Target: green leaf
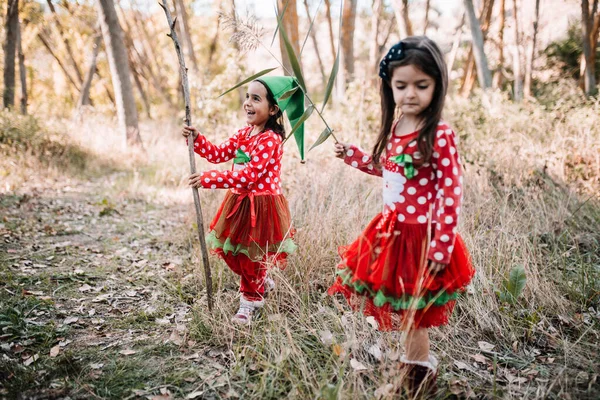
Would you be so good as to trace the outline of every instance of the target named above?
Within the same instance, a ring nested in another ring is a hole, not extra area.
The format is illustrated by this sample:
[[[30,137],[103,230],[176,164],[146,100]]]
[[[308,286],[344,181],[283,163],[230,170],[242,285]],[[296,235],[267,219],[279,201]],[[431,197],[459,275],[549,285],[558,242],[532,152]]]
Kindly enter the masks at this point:
[[[308,119],[314,110],[314,106],[312,105],[305,110],[303,114],[300,118],[296,123],[292,129],[290,136],[294,134],[301,125],[303,123]]]
[[[286,32],[282,24],[281,20],[278,21],[281,36],[283,40],[295,77],[298,82],[304,93],[306,93],[306,89],[301,69],[300,64],[292,45],[289,40]]]
[[[499,297],[501,301],[509,303],[514,303],[517,299],[522,293],[526,285],[527,279],[525,270],[522,265],[517,265],[510,270],[509,274],[508,279],[504,280],[503,285],[503,290],[500,294]]]
[[[220,95],[217,97],[221,97],[230,92],[236,89],[241,86],[245,85],[245,84],[254,80],[278,68],[270,68],[261,71],[258,73],[248,78],[237,84]]]
[[[314,15],[311,20],[311,22],[304,41],[303,42],[300,52],[300,56],[302,55],[305,45],[308,39],[313,27],[315,21],[317,16],[323,0],[320,0]]]
[[[284,93],[279,97],[279,101],[285,100],[286,99],[293,95],[299,88],[300,87],[295,87]]]
[[[327,140],[330,135],[331,135],[333,131],[329,128],[326,128],[320,135],[318,139],[315,142],[310,148],[309,151],[318,146]]]
[[[321,113],[322,113],[329,99],[331,94],[334,87],[335,80],[337,76],[339,68],[339,44],[338,49],[332,70],[326,87]]]

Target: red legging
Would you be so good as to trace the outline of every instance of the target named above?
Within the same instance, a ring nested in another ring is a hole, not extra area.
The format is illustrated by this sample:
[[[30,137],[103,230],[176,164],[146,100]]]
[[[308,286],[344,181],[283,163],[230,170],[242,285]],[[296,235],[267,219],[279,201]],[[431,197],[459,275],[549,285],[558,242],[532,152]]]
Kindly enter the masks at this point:
[[[233,255],[231,253],[227,254],[221,254],[221,255],[226,263],[232,271],[241,276],[240,291],[247,300],[253,301],[262,300],[264,293],[264,282],[267,270],[267,266],[261,262],[253,262],[244,254]]]

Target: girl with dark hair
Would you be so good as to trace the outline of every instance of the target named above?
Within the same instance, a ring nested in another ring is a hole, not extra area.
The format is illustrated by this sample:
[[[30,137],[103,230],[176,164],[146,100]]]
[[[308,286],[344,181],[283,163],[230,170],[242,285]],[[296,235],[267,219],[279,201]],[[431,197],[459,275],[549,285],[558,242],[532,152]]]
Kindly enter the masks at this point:
[[[411,395],[430,393],[435,388],[437,361],[430,351],[428,328],[447,324],[458,296],[475,274],[468,252],[457,230],[463,194],[461,160],[458,154],[456,133],[441,119],[448,83],[447,70],[443,56],[437,45],[426,36],[406,38],[392,47],[380,64],[382,120],[378,138],[370,155],[352,144],[336,143],[335,154],[351,166],[369,174],[383,177],[383,212],[376,216],[356,241],[349,246],[340,248],[341,261],[338,267],[336,280],[328,293],[343,293],[350,305],[375,318],[380,330],[406,330],[405,354],[401,360],[401,365],[406,373],[405,386]],[[396,109],[400,117],[394,120]]]
[[[233,159],[232,169],[224,171],[211,170],[191,175],[189,179],[190,186],[208,189],[228,189],[225,198],[211,224],[207,242],[212,251],[222,258],[233,272],[241,276],[240,290],[241,296],[239,309],[232,319],[234,323],[249,324],[255,311],[263,306],[266,291],[274,288],[274,281],[267,277],[267,267],[274,264],[284,267],[287,256],[297,248],[292,239],[294,231],[292,227],[288,203],[281,190],[281,161],[283,153],[282,141],[286,137],[281,114],[285,109],[293,122],[293,116],[303,112],[303,97],[278,98],[298,85],[292,77],[267,77],[250,82],[243,105],[248,126],[241,129],[233,136],[218,146],[211,143],[192,126],[184,126],[182,133],[184,137],[193,136],[195,152],[212,163],[223,163]]]

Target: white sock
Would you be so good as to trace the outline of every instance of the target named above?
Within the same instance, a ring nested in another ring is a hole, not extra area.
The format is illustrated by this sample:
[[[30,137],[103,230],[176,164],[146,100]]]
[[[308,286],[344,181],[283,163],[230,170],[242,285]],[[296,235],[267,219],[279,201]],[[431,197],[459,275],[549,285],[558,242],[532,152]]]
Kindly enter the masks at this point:
[[[429,368],[433,371],[437,371],[438,361],[434,355],[430,354],[428,360],[429,361],[408,360],[404,354],[401,358],[400,361],[407,364],[418,365]]]

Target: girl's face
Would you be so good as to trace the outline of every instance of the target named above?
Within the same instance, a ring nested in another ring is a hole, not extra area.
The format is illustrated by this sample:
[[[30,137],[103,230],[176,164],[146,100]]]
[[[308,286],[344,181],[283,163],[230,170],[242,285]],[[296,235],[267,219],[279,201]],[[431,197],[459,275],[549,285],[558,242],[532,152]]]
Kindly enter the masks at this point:
[[[249,84],[245,100],[243,104],[243,107],[246,113],[246,119],[248,124],[253,125],[261,129],[263,128],[270,116],[275,115],[277,109],[269,104],[266,88],[259,82],[254,81]]]
[[[392,76],[391,84],[394,100],[397,106],[401,108],[402,113],[407,116],[419,116],[424,110],[428,108],[432,100],[435,87],[435,80],[413,65],[405,65],[394,68]]]

